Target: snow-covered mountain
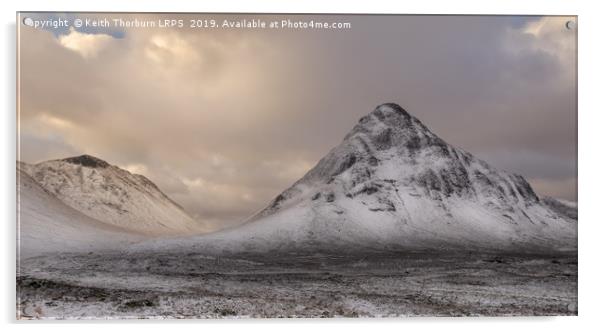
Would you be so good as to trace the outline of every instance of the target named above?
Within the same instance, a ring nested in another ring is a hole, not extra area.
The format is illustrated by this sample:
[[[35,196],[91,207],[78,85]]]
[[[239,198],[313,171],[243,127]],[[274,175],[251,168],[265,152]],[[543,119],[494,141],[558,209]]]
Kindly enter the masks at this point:
[[[132,243],[143,239],[143,237],[118,227],[109,225],[95,220],[68,206],[43,188],[26,173],[18,167],[17,174],[19,183],[18,190],[18,209],[19,221],[18,236],[20,256],[24,258],[50,253],[63,252],[83,252],[123,248]]]
[[[280,194],[263,210],[237,228],[193,238],[148,243],[137,247],[143,250],[151,248],[188,248],[201,251],[219,251],[324,250],[347,251],[373,249],[396,250],[451,249],[474,249],[516,251],[576,250],[577,222],[569,214],[561,213],[542,202],[522,176],[499,171],[465,151],[450,145],[433,133],[417,119],[396,104],[383,104],[361,119],[338,146],[333,149],[312,169],[291,187]]]
[[[165,235],[202,233],[205,229],[203,225],[189,216],[181,207],[169,198],[152,182],[142,175],[134,174],[89,155],[83,155],[77,157],[48,161],[32,165],[21,163],[20,168],[24,171],[44,189],[69,206],[89,217],[104,223],[145,235]]]

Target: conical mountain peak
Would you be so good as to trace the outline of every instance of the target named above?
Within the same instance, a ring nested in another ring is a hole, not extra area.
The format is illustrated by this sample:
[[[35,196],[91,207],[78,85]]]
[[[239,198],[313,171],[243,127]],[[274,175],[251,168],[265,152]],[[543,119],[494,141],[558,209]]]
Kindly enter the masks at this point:
[[[195,250],[239,252],[270,252],[289,250],[296,252],[336,251],[336,253],[371,250],[433,250],[480,249],[499,251],[530,251],[573,250],[576,245],[576,223],[570,211],[559,214],[543,204],[523,177],[497,170],[465,151],[448,144],[432,132],[416,118],[396,104],[388,103],[379,106],[360,120],[338,146],[334,147],[304,176],[277,196],[261,211],[250,218],[241,226],[193,240]]]
[[[360,119],[357,125],[346,135],[345,140],[361,137],[360,140],[367,140],[373,143],[374,147],[378,150],[387,150],[393,147],[406,147],[407,149],[414,150],[431,145],[440,145],[445,144],[441,139],[434,134],[419,120],[397,104],[393,103],[386,103],[378,106],[370,113]]]
[[[291,187],[278,196],[259,216],[265,216],[297,203],[308,197],[317,205],[320,200],[328,206],[353,204],[374,212],[383,211],[397,215],[398,220],[404,220],[410,217],[405,210],[408,204],[431,206],[439,212],[442,219],[455,220],[462,213],[451,208],[460,202],[479,205],[483,204],[513,222],[526,218],[522,211],[539,204],[539,199],[525,179],[521,176],[499,171],[465,151],[449,144],[432,132],[421,122],[397,104],[387,103],[378,106],[371,112],[360,119],[358,124],[347,134],[343,141],[319,161],[317,165]],[[413,216],[419,220],[423,216]]]

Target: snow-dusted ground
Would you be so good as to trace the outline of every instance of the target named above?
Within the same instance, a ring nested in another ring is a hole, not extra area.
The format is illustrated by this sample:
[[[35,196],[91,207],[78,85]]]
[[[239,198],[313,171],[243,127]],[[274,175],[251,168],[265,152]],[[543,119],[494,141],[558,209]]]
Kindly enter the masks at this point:
[[[18,310],[21,318],[58,319],[173,318],[308,317],[366,317],[510,315],[577,315],[577,262],[575,256],[549,257],[519,257],[466,254],[460,256],[436,254],[373,254],[360,257],[344,257],[328,255],[253,257],[211,257],[191,253],[142,255],[117,253],[98,255],[71,255],[38,257],[24,261],[18,283]]]

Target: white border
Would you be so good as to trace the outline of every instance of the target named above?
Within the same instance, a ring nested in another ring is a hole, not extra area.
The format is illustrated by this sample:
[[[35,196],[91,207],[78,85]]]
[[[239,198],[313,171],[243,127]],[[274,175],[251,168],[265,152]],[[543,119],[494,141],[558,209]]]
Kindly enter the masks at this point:
[[[601,221],[597,212],[600,188],[601,144],[602,140],[599,136],[601,125],[600,60],[602,56],[600,47],[602,12],[596,9],[596,1],[520,0],[472,1],[465,0],[447,1],[416,1],[394,4],[388,1],[375,0],[356,2],[315,0],[290,2],[279,0],[219,0],[196,2],[181,0],[145,1],[106,0],[95,2],[73,1],[64,0],[44,1],[23,0],[18,2],[2,1],[2,39],[1,54],[4,77],[0,83],[2,96],[5,106],[2,115],[2,171],[0,177],[3,198],[0,202],[4,218],[2,222],[3,266],[0,310],[4,324],[12,324],[8,329],[28,330],[42,328],[46,331],[75,331],[83,328],[98,331],[108,328],[121,330],[139,328],[149,332],[171,328],[191,330],[208,329],[232,330],[237,329],[269,331],[276,330],[305,331],[309,329],[343,329],[353,331],[364,331],[372,326],[379,330],[411,329],[457,331],[510,331],[531,329],[553,331],[589,330],[601,325],[597,318],[602,299],[599,285],[602,281],[600,257]],[[358,13],[449,14],[522,14],[579,15],[579,253],[579,317],[533,318],[472,318],[452,319],[420,318],[385,320],[313,320],[195,321],[198,325],[188,322],[145,322],[135,321],[81,326],[76,323],[65,324],[15,323],[15,293],[14,286],[15,264],[15,139],[15,14],[16,10],[27,11],[87,11],[210,12]]]

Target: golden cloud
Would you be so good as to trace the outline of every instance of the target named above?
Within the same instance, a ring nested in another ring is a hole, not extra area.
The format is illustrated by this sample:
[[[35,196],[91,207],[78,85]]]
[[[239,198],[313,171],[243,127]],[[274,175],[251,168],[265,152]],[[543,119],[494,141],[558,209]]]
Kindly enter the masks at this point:
[[[114,39],[110,35],[104,34],[89,34],[80,32],[71,27],[69,34],[63,35],[58,38],[59,43],[66,48],[75,52],[86,58],[94,57]]]

